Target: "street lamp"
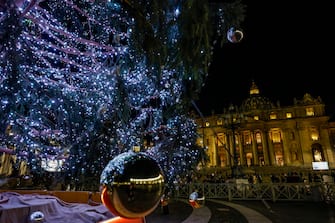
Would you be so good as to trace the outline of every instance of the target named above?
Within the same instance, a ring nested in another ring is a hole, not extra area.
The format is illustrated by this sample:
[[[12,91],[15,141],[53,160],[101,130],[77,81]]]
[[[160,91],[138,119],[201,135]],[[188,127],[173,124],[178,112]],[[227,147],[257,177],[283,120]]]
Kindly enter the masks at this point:
[[[238,166],[238,157],[236,145],[236,139],[235,132],[238,127],[241,123],[241,122],[244,118],[243,114],[239,112],[235,105],[230,105],[227,112],[225,110],[224,115],[224,121],[225,127],[231,130],[232,134],[232,138],[233,160],[233,165],[231,165],[232,171],[232,177],[234,178],[240,175],[240,172]],[[231,156],[231,153],[228,154]]]

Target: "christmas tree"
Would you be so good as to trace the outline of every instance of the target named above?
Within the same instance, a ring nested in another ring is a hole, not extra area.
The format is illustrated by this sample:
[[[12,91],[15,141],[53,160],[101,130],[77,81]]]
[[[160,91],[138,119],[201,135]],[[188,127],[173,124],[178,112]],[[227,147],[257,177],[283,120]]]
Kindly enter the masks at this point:
[[[232,35],[232,27],[239,27],[244,18],[244,6],[239,0],[226,2],[209,2],[204,0],[87,0],[0,0],[0,99],[0,113],[1,129],[0,134],[1,152],[16,156],[16,165],[25,162],[31,174],[36,175],[48,170],[50,163],[56,163],[56,169],[72,181],[82,185],[81,189],[85,189],[95,181],[98,185],[101,171],[112,158],[121,153],[136,149],[143,151],[156,159],[164,171],[167,182],[172,185],[175,180],[194,170],[203,157],[204,149],[196,145],[197,134],[195,122],[188,114],[191,104],[203,87],[212,58],[214,44],[227,42],[226,34]]]

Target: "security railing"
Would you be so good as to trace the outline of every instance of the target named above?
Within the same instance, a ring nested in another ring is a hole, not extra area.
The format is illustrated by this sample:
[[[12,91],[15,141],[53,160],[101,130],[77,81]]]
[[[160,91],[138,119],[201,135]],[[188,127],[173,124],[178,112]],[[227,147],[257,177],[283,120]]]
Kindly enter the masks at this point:
[[[235,200],[270,200],[275,202],[280,200],[291,201],[323,201],[334,203],[335,201],[335,183],[328,183],[316,182],[314,183],[267,183],[247,184],[225,183],[193,183],[182,185],[178,185],[177,189],[173,192],[173,196],[179,198],[187,198],[192,192],[196,190],[205,197],[209,199],[221,199],[230,201]]]

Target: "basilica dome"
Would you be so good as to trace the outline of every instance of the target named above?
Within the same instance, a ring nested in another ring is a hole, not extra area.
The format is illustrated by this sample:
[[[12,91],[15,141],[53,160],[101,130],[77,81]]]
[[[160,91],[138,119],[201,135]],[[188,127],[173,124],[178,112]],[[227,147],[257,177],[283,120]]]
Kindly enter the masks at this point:
[[[250,94],[248,98],[242,102],[241,107],[242,111],[246,112],[256,110],[267,110],[275,108],[274,104],[267,98],[263,96],[260,95],[259,89],[253,80],[250,90]]]

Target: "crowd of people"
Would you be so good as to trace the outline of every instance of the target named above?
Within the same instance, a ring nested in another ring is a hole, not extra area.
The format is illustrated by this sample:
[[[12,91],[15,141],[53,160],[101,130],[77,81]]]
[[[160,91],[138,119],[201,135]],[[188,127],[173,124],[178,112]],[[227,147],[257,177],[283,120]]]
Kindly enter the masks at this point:
[[[237,176],[234,177],[231,175],[222,171],[194,172],[190,174],[183,178],[179,178],[175,183],[177,185],[183,185],[191,183],[229,183],[234,182],[235,179],[244,179],[248,181],[248,183],[254,184],[261,183],[308,183],[330,181],[334,182],[335,176],[335,169],[334,171],[320,172],[315,171],[305,172],[298,172],[294,171],[290,172],[274,173],[250,173]]]

